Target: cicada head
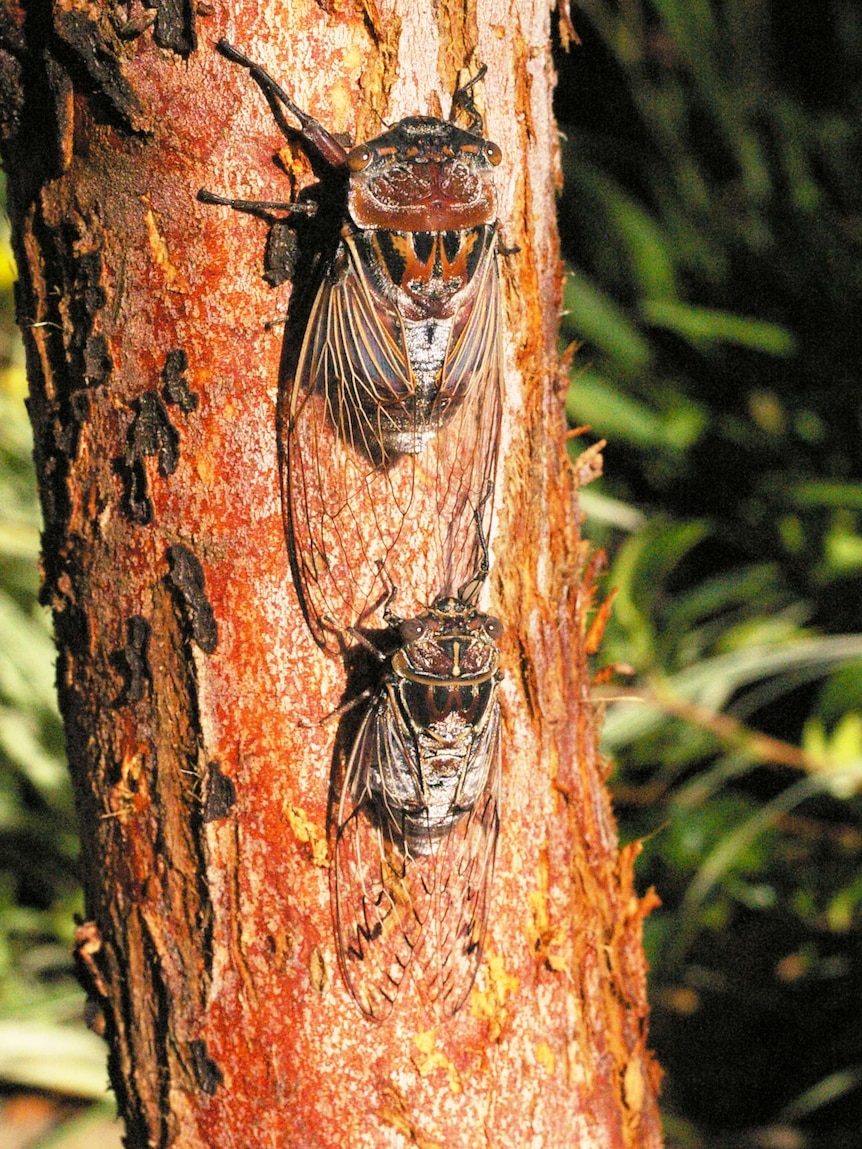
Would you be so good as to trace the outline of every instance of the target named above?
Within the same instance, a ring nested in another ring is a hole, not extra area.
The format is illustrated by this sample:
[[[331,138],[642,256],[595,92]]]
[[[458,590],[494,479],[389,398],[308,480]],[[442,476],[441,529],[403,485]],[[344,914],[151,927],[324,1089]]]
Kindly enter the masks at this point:
[[[392,659],[392,671],[399,677],[413,682],[435,686],[478,685],[496,677],[499,666],[499,652],[497,644],[503,628],[499,620],[468,606],[459,598],[440,598],[426,614],[402,621],[400,625],[402,645]]]
[[[459,231],[492,223],[497,215],[492,170],[502,159],[499,146],[454,124],[431,117],[409,117],[375,139],[355,147],[346,157],[350,176],[347,209],[358,229],[430,232]]]

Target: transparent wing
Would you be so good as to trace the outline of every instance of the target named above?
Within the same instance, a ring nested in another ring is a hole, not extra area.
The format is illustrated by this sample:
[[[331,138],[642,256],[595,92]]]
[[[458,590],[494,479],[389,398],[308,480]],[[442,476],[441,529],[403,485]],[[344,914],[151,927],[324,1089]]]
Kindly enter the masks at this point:
[[[427,454],[434,475],[436,504],[442,509],[436,521],[436,540],[444,577],[434,594],[457,594],[462,586],[474,577],[482,561],[482,540],[489,539],[493,499],[486,498],[495,481],[501,417],[502,358],[501,300],[496,248],[493,244],[477,274],[476,306],[469,310],[464,326],[456,336],[446,362],[441,394],[445,396],[455,391],[457,385],[465,386],[465,398],[430,445]],[[476,512],[481,514],[481,532],[477,527]],[[411,609],[431,601],[427,596],[422,603],[411,604]]]
[[[428,914],[429,893],[421,886],[412,892],[412,856],[395,843],[370,790],[371,772],[387,740],[387,725],[391,722],[388,694],[381,692],[361,725],[348,765],[339,806],[335,848],[335,889],[336,933],[341,967],[349,989],[363,1012],[376,1020],[383,1020],[391,1011],[411,962]]]
[[[501,371],[499,287],[494,243],[490,243],[455,323],[435,405],[418,430],[433,432],[421,453],[386,457],[386,429],[413,416],[416,387],[405,352],[398,314],[381,307],[354,248],[344,240],[335,273],[321,285],[313,307],[297,369],[286,424],[283,485],[288,545],[300,603],[317,642],[335,654],[340,631],[365,622],[396,585],[399,589],[398,611],[410,615],[443,593],[453,593],[475,573],[480,550],[475,514],[494,479],[499,432]],[[415,555],[416,532],[423,540],[422,555]]]
[[[499,827],[500,753],[499,703],[495,700],[472,751],[487,763],[486,780],[475,805],[442,837],[432,832],[407,840],[392,829],[399,819],[394,803],[372,797],[369,782],[379,755],[395,753],[400,757],[407,748],[386,694],[381,692],[363,723],[349,763],[339,809],[335,853],[336,929],[340,962],[348,987],[364,1014],[381,1021],[390,1013],[409,973],[423,1002],[440,1016],[453,1016],[467,997],[480,962],[487,923],[489,894]]]

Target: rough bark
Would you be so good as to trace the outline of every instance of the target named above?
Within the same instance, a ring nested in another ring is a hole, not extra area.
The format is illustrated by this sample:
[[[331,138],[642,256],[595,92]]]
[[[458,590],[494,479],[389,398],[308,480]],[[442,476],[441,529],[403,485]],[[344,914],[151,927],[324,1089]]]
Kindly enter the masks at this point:
[[[200,5],[117,5],[62,0],[8,7],[2,25],[4,153],[20,276],[19,315],[27,344],[36,453],[43,503],[45,596],[56,616],[59,688],[80,815],[88,918],[78,948],[91,993],[102,1004],[114,1086],[132,1147],[334,1146],[658,1147],[657,1071],[646,1048],[646,997],[640,925],[647,906],[632,891],[633,848],[618,852],[588,694],[587,637],[595,569],[578,537],[572,474],[566,462],[555,340],[561,277],[553,214],[559,160],[551,106],[550,11],[543,0],[434,5],[407,0]],[[275,407],[290,283],[270,288],[261,274],[266,227],[259,219],[196,203],[197,188],[283,200],[292,186],[271,162],[276,149],[301,185],[311,178],[298,150],[287,153],[257,88],[212,48],[221,35],[242,45],[329,127],[364,140],[404,114],[445,112],[460,69],[489,65],[482,92],[488,134],[505,152],[497,182],[504,243],[520,250],[502,261],[507,308],[506,407],[489,607],[504,620],[504,809],[486,956],[471,998],[455,1020],[432,1028],[413,1004],[378,1026],[359,1015],[338,974],[330,916],[326,819],[335,725],[310,725],[339,705],[345,672],[311,643],[291,585],[279,505]]]

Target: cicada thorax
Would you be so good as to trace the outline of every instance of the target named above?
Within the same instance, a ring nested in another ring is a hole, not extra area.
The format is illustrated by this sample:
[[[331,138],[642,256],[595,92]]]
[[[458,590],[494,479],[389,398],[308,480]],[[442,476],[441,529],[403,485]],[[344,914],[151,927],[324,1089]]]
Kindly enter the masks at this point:
[[[388,1014],[409,970],[424,1003],[445,1016],[457,1011],[471,988],[481,956],[499,823],[500,741],[498,622],[458,597],[441,598],[423,615],[398,622],[402,643],[391,659],[389,671],[361,727],[350,756],[338,812],[335,852],[336,914],[340,958],[348,986],[364,1012],[380,1020]]]
[[[500,163],[501,153],[496,144],[446,121],[431,117],[408,117],[380,136],[352,150],[346,159],[351,172],[348,194],[348,213],[358,227],[364,229],[387,229],[413,232],[462,230],[493,222],[496,212],[492,169]]]

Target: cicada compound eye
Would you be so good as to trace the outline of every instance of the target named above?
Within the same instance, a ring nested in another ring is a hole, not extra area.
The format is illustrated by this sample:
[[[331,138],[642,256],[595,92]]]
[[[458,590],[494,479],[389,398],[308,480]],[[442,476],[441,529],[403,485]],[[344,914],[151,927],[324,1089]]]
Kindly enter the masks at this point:
[[[353,148],[348,154],[346,163],[349,169],[354,172],[358,172],[364,170],[371,162],[373,158],[373,150],[366,144],[360,144]]]
[[[502,152],[499,146],[495,143],[491,141],[486,141],[484,149],[486,157],[491,165],[495,166],[499,165],[502,160]]]
[[[492,640],[497,641],[502,637],[504,629],[502,622],[498,619],[492,616],[485,617],[485,631]]]
[[[400,633],[404,642],[411,642],[417,640],[424,634],[425,626],[423,622],[418,618],[404,620],[400,626]]]

